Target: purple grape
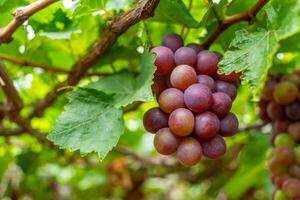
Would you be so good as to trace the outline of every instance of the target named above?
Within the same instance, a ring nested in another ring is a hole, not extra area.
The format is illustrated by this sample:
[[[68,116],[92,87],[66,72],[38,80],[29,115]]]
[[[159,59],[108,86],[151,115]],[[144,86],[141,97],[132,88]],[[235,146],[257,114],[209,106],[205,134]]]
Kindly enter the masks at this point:
[[[203,155],[210,159],[217,159],[224,155],[226,152],[226,145],[224,140],[220,135],[216,135],[216,136],[210,139],[204,140],[200,140],[200,142],[202,147]]]
[[[232,101],[236,98],[237,94],[237,90],[234,84],[225,82],[219,80],[215,82],[216,90],[218,92],[223,92],[229,95],[232,100]]]
[[[180,136],[185,136],[189,135],[193,132],[195,119],[193,113],[189,110],[185,108],[179,108],[172,112],[169,118],[168,124],[170,129],[175,135]]]
[[[157,108],[152,108],[147,111],[144,115],[143,122],[145,129],[149,132],[154,133],[158,131],[159,129],[164,128],[168,126],[168,115],[163,112],[158,108],[156,107]]]
[[[159,105],[161,109],[162,110],[167,113],[170,113],[179,108],[181,108],[185,107],[184,102],[184,97],[183,92],[175,88],[168,88],[161,93],[158,100]]]
[[[195,131],[196,135],[200,138],[211,138],[215,136],[218,132],[220,127],[220,122],[218,118],[214,113],[207,111],[206,112],[199,114],[196,116],[195,125]]]
[[[165,75],[167,74],[173,69],[174,65],[174,55],[172,51],[166,47],[161,46],[159,47],[155,47],[150,51],[156,54],[156,57],[155,64],[157,68],[155,74],[158,75]]]
[[[195,43],[191,43],[186,46],[192,48],[195,52],[197,54],[201,51],[206,50],[200,45]]]
[[[295,120],[296,121],[300,120],[300,102],[298,101],[297,101],[293,102],[293,103],[286,106],[285,109],[285,113],[287,117],[291,120]]]
[[[172,50],[174,52],[178,49],[184,45],[183,40],[180,35],[173,33],[171,33],[167,35],[163,38],[162,45],[163,46],[165,46]]]
[[[182,47],[178,49],[177,49],[174,55],[175,60],[175,64],[178,66],[179,65],[184,65],[195,66],[197,59],[197,55],[194,50],[188,47]]]
[[[193,166],[195,165],[201,160],[202,156],[202,149],[199,142],[195,139],[191,137],[186,137],[188,138],[183,139],[179,146],[177,150],[177,156],[179,160],[183,165],[188,166]]]
[[[230,97],[225,93],[221,92],[217,92],[212,94],[212,102],[211,111],[217,115],[217,116],[221,118],[225,116],[229,113],[230,110],[232,105],[232,101]]]
[[[217,73],[217,67],[219,59],[218,58],[215,53],[205,50],[203,51],[201,51],[197,56],[197,63],[196,70],[198,74],[202,74],[212,76]]]
[[[228,115],[223,118],[220,122],[220,129],[219,134],[223,136],[224,137],[228,137],[234,135],[238,131],[239,123],[238,119],[237,118],[233,113],[229,113]]]
[[[282,106],[273,101],[271,102],[267,105],[267,113],[269,118],[273,120],[279,120],[284,118],[284,111]]]
[[[215,82],[214,79],[209,76],[205,75],[198,75],[197,77],[198,83],[206,85],[212,92],[215,92],[216,88],[215,86]]]
[[[160,129],[155,135],[154,140],[154,145],[156,150],[161,154],[165,155],[169,155],[175,152],[176,152],[177,149],[179,144],[180,144],[180,138],[176,136],[171,132],[169,128],[162,128],[164,129]]]

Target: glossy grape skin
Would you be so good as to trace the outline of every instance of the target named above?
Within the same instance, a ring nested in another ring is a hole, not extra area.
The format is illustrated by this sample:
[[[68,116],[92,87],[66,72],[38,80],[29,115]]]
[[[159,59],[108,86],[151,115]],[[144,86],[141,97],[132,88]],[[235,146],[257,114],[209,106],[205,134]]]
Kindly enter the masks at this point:
[[[286,180],[285,180],[282,186],[282,190],[285,194],[287,196],[290,198],[300,198],[300,181],[295,178],[290,178]]]
[[[201,51],[206,50],[200,45],[195,43],[191,43],[187,45],[187,47],[192,48],[195,52],[197,54]]]
[[[181,139],[177,136],[172,133],[169,128],[163,128],[156,132],[154,139],[154,144],[155,148],[160,154],[167,155],[173,154],[177,150],[178,146],[180,143]]]
[[[225,93],[221,92],[217,92],[212,94],[212,100],[211,111],[219,117],[222,118],[228,114],[232,106],[232,101],[230,97]]]
[[[212,76],[217,73],[217,67],[219,60],[217,56],[212,52],[205,50],[200,52],[199,52],[197,56],[197,61],[196,70],[198,74],[202,74]]]
[[[220,122],[220,127],[219,134],[223,136],[223,137],[227,137],[235,135],[237,133],[239,125],[239,122],[237,118],[233,113],[230,113],[224,117]]]
[[[185,108],[180,108],[175,110],[171,113],[168,123],[170,129],[175,135],[180,136],[185,136],[189,135],[193,132],[194,126],[195,121],[193,113],[189,110]]]
[[[275,81],[271,80],[267,81],[267,82],[262,92],[262,94],[261,98],[267,101],[272,101],[273,99],[273,94],[275,87],[277,83]]]
[[[227,74],[217,74],[217,78],[220,80],[227,82],[233,82],[237,80],[238,80],[241,75],[241,73],[239,72],[232,72],[232,73],[225,75]]]
[[[276,147],[275,152],[275,157],[278,162],[286,166],[293,164],[294,159],[294,155],[293,150],[292,148],[284,145],[278,147]]]
[[[183,39],[182,39],[180,35],[173,33],[171,33],[167,35],[163,38],[162,45],[163,46],[168,47],[170,49],[174,52],[178,49],[184,45]]]
[[[197,81],[198,83],[206,85],[211,91],[211,92],[215,92],[216,88],[215,86],[215,82],[214,79],[209,76],[205,75],[198,75],[197,77]]]
[[[285,81],[276,85],[274,89],[273,96],[274,99],[278,104],[285,105],[289,104],[296,100],[298,96],[298,91],[297,87],[293,83]]]
[[[218,92],[223,92],[229,95],[232,100],[232,101],[236,98],[237,94],[237,90],[234,84],[223,81],[217,80],[219,81],[215,81],[215,85],[217,93]]]
[[[296,122],[291,124],[288,126],[288,132],[291,137],[291,139],[292,137],[295,141],[300,142],[300,122]]]
[[[217,159],[224,155],[226,152],[226,150],[227,148],[224,140],[220,135],[216,135],[216,136],[210,139],[206,140],[200,140],[200,141],[202,148],[203,155],[210,159]]]
[[[156,47],[151,50],[151,52],[156,54],[155,66],[157,67],[155,74],[158,75],[165,75],[169,73],[173,69],[174,65],[174,55],[172,51],[166,47],[160,46],[161,47]]]
[[[213,52],[218,58],[219,63],[222,59],[223,57],[223,55],[222,54],[216,51],[213,51]]]
[[[165,76],[159,76],[155,75],[153,81],[153,83],[151,87],[154,94],[158,97],[161,93],[162,92],[166,89],[168,88],[166,81],[167,81],[167,77]]]
[[[269,103],[267,107],[267,113],[269,118],[273,120],[279,120],[284,118],[284,110],[282,106],[273,101]]]
[[[197,82],[197,75],[194,69],[194,68],[191,67],[187,65],[179,65],[173,70],[170,77],[170,81],[172,86],[183,91],[188,87],[193,84]]]
[[[196,135],[200,138],[205,138],[205,139],[214,137],[218,132],[220,127],[220,123],[219,119],[214,113],[207,111],[197,115],[195,119],[195,131]]]
[[[202,112],[206,110],[211,106],[212,102],[212,94],[209,88],[206,86],[202,84],[197,83],[190,86],[185,90],[184,95],[184,101],[186,105],[191,111],[196,112]]]
[[[180,144],[177,150],[177,156],[180,162],[185,166],[193,166],[195,165],[201,160],[202,156],[202,149],[199,142],[195,139],[191,137],[186,137],[188,138],[184,138]]]
[[[144,114],[143,121],[144,126],[147,131],[153,133],[157,132],[159,129],[164,128],[168,126],[168,115],[160,110],[160,109],[156,107],[157,108],[152,108],[150,109]]]
[[[159,97],[158,102],[161,109],[162,110],[167,113],[170,113],[179,108],[181,108],[185,107],[184,102],[184,97],[183,92],[175,88],[169,88],[165,90],[164,90]]]
[[[296,101],[297,102],[294,102],[290,104],[285,107],[285,113],[287,117],[291,120],[295,120],[296,121],[300,120],[300,102]]]
[[[182,47],[178,49],[177,49],[174,55],[175,63],[177,66],[180,65],[184,65],[195,66],[197,59],[197,55],[193,49],[188,47]]]
[[[287,172],[287,167],[283,165],[276,160],[276,158],[271,158],[271,159],[267,161],[268,168],[272,174],[277,175],[275,176],[280,176],[286,174]]]

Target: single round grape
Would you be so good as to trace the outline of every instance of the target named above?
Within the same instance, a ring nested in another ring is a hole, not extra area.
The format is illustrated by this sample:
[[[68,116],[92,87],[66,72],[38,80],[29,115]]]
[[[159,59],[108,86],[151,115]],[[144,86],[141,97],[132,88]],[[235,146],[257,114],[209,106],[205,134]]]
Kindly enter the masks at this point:
[[[156,54],[155,66],[157,67],[155,74],[158,75],[165,75],[167,74],[173,69],[174,65],[174,55],[172,51],[166,47],[161,46],[159,47],[155,47],[150,51]]]
[[[220,122],[220,129],[219,134],[223,136],[223,137],[227,137],[235,135],[237,133],[239,125],[239,122],[237,118],[234,114],[230,112],[230,113],[223,118]]]
[[[285,146],[294,147],[295,144],[293,139],[287,134],[283,133],[279,134],[278,134],[275,139],[275,145],[276,147]]]
[[[219,61],[221,61],[223,57],[223,55],[222,54],[216,51],[213,51],[214,54],[215,52],[215,54],[218,58]]]
[[[276,85],[274,89],[273,95],[274,99],[278,104],[285,105],[289,104],[296,100],[298,95],[298,89],[294,84],[290,82],[285,81]]]
[[[271,173],[277,176],[280,176],[286,174],[287,170],[286,166],[283,165],[276,160],[276,158],[271,158],[271,159],[267,161],[267,164],[269,169]]]
[[[200,45],[195,43],[191,43],[186,46],[194,50],[197,55],[200,51],[206,50]]]
[[[237,90],[234,84],[223,81],[218,80],[218,81],[215,82],[216,90],[218,92],[223,92],[229,95],[232,100],[232,101],[236,98],[237,94]]]
[[[188,47],[182,47],[178,49],[177,49],[174,55],[175,63],[177,65],[184,65],[195,66],[197,59],[197,55],[193,49]]]
[[[294,177],[298,179],[300,179],[300,166],[296,164],[293,164],[289,169],[289,174]]]
[[[180,108],[175,110],[171,113],[168,123],[170,129],[175,135],[180,136],[185,136],[189,135],[193,132],[194,126],[195,121],[193,113],[189,110],[185,108]]]
[[[283,174],[279,176],[275,176],[274,180],[274,184],[278,187],[276,188],[282,188],[282,186],[285,180],[289,179],[291,177],[285,174]],[[282,168],[285,169],[287,168]]]
[[[174,52],[178,49],[184,45],[183,39],[182,39],[180,35],[173,33],[171,33],[167,35],[163,38],[162,45],[163,46],[168,47],[170,49]]]
[[[286,166],[288,166],[292,164],[293,164],[294,159],[294,155],[293,150],[291,147],[285,146],[278,146],[280,147],[276,147],[275,152],[275,157],[278,162]]]
[[[275,132],[277,133],[275,134],[283,133],[287,132],[289,124],[289,121],[283,120],[278,120],[274,122],[272,126],[272,131]]]
[[[205,111],[211,106],[212,102],[212,94],[209,88],[206,86],[202,84],[197,83],[190,86],[185,90],[184,95],[184,101],[186,105],[191,111],[196,112],[201,112]]]
[[[296,122],[291,124],[288,126],[288,132],[291,137],[291,139],[292,137],[295,141],[300,142],[300,122]]]
[[[290,82],[294,84],[298,87],[300,87],[300,77],[298,75],[294,74],[288,74],[284,75],[281,79],[281,81],[286,81]]]
[[[273,101],[269,103],[267,107],[267,113],[269,118],[273,120],[279,120],[284,118],[284,110],[282,106],[277,103]]]
[[[277,83],[275,81],[271,80],[269,80],[265,85],[264,89],[263,89],[261,98],[267,101],[272,101],[273,99],[273,95],[275,87]]]
[[[153,133],[157,132],[159,129],[164,128],[168,126],[168,115],[163,112],[158,108],[156,107],[157,108],[152,108],[150,109],[144,114],[143,121],[144,126],[147,131]]]
[[[195,165],[201,160],[202,156],[202,149],[199,142],[195,139],[191,137],[186,137],[188,138],[184,138],[180,144],[177,150],[177,156],[179,160],[183,165],[188,166],[193,166]]]
[[[197,61],[196,70],[198,74],[203,74],[211,76],[215,74],[217,71],[217,66],[219,61],[218,57],[214,53],[207,50],[205,50],[200,52],[199,52],[197,56]]]
[[[168,88],[166,81],[167,77],[165,76],[159,76],[155,75],[153,81],[153,83],[151,87],[154,94],[158,97],[161,93],[163,91]]]
[[[210,139],[205,140],[201,140],[200,142],[202,147],[203,155],[210,159],[217,159],[224,155],[226,152],[226,145],[224,140],[220,135],[216,135],[216,136]]]
[[[288,200],[288,199],[282,191],[278,190],[275,192],[274,198],[272,199],[277,200]]]
[[[197,82],[197,75],[194,69],[194,68],[191,67],[187,65],[179,65],[173,70],[170,77],[170,81],[172,86],[183,91],[188,87],[193,84]]]
[[[215,82],[214,79],[209,76],[205,75],[198,75],[197,77],[198,83],[206,85],[211,91],[211,92],[215,92],[216,88],[215,86]]]
[[[195,119],[195,131],[196,135],[200,138],[211,138],[215,136],[218,132],[220,127],[220,122],[218,118],[214,113],[207,111],[206,112],[198,114]]]
[[[154,139],[154,146],[157,151],[161,154],[165,155],[169,155],[175,152],[176,152],[177,149],[179,144],[180,144],[180,138],[176,136],[171,132],[169,128],[163,128],[156,132]]]
[[[300,120],[300,102],[296,101],[290,104],[285,107],[285,113],[287,117],[291,120],[295,120],[296,121]]]
[[[232,101],[230,97],[225,93],[221,92],[217,92],[212,94],[212,103],[211,108],[210,108],[212,112],[216,114],[218,117],[222,118],[228,114],[232,106]]]
[[[185,107],[184,102],[184,97],[183,92],[175,88],[169,88],[165,90],[164,90],[159,97],[158,102],[161,109],[162,110],[167,113],[171,113],[172,112],[176,109]]]
[[[232,72],[232,73],[225,75],[227,74],[217,74],[217,78],[220,80],[228,82],[233,82],[237,80],[238,80],[241,75],[241,73],[239,72]]]
[[[285,180],[282,186],[282,190],[285,194],[288,197],[293,199],[298,198],[300,198],[300,181],[295,178],[290,178],[286,180]]]

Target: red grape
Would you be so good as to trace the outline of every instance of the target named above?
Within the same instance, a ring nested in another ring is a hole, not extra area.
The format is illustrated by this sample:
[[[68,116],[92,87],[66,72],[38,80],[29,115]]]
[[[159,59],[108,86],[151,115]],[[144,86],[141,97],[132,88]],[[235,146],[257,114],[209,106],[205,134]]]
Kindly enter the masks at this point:
[[[176,109],[185,107],[184,102],[184,97],[183,92],[175,88],[169,88],[165,90],[164,90],[159,97],[158,102],[160,107],[164,112],[169,113],[170,113]]]
[[[172,50],[174,52],[178,49],[184,45],[183,40],[180,35],[173,33],[171,33],[167,35],[163,38],[162,45],[163,46],[165,46]]]
[[[295,178],[290,178],[286,180],[285,180],[282,186],[282,191],[290,198],[300,198],[300,181]]]
[[[196,112],[202,112],[206,110],[211,106],[212,102],[212,94],[209,88],[206,86],[202,84],[197,83],[190,86],[185,90],[184,95],[184,101],[186,105],[191,111]]]
[[[232,101],[236,98],[237,94],[237,90],[234,84],[218,80],[218,81],[215,82],[216,90],[218,92],[223,92],[229,95],[232,100]]]
[[[289,134],[295,141],[300,142],[300,122],[296,122],[291,124],[288,126],[288,132]]]
[[[201,51],[205,49],[200,45],[195,43],[191,43],[187,45],[187,47],[192,48],[195,52],[197,54]]]
[[[294,74],[288,74],[284,75],[281,79],[281,81],[286,81],[290,82],[294,84],[298,87],[300,87],[300,77],[298,75]]]
[[[206,140],[200,140],[201,145],[202,147],[203,155],[207,157],[207,158],[214,159],[220,158],[222,156],[226,153],[226,145],[224,140],[220,135],[216,135],[216,136],[210,139]]]
[[[174,87],[183,91],[188,87],[193,84],[197,82],[197,75],[194,69],[191,67],[187,65],[179,65],[173,70],[170,77],[170,81],[173,87]]]
[[[293,103],[286,106],[285,109],[285,113],[287,117],[291,120],[300,120],[300,102],[296,101],[294,102]]]
[[[152,87],[151,85],[152,90],[157,97],[161,94],[161,92],[168,88],[166,81],[167,77],[165,76],[157,76],[155,75],[154,77]]]
[[[211,91],[211,92],[215,92],[215,83],[214,79],[209,76],[205,75],[198,75],[197,77],[198,83],[206,85]]]
[[[169,120],[168,122],[170,130],[176,135],[181,136],[186,136],[192,133],[194,128],[194,121],[195,121],[193,113],[189,110],[185,108],[179,108],[172,112],[169,118]]]
[[[196,116],[195,125],[195,131],[196,135],[200,138],[211,138],[217,134],[219,130],[220,126],[220,122],[218,118],[214,113],[207,111],[206,112],[199,114]]]
[[[238,131],[239,123],[237,118],[233,113],[229,113],[228,115],[223,118],[220,122],[220,129],[219,133],[224,137],[228,137],[233,135]]]
[[[274,89],[273,96],[275,100],[278,104],[285,105],[286,105],[293,102],[293,101],[297,99],[298,95],[298,90],[294,83],[289,82],[285,81],[276,85]]]
[[[183,65],[195,66],[197,59],[197,55],[193,49],[188,47],[182,47],[178,49],[177,49],[174,55],[175,63],[177,65]]]
[[[155,64],[157,68],[155,74],[158,75],[165,75],[167,74],[173,69],[174,65],[174,56],[172,51],[166,47],[161,46],[159,47],[155,47],[150,51],[156,54],[156,57]]]
[[[276,147],[275,152],[275,157],[277,161],[278,162],[284,165],[290,165],[292,164],[294,160],[294,156],[293,149],[290,147],[283,145],[281,146]]]
[[[228,82],[233,82],[237,80],[238,80],[241,75],[241,73],[239,72],[233,72],[227,75],[225,74],[217,74],[217,78],[220,80]]]
[[[211,76],[215,74],[217,71],[217,67],[219,59],[218,58],[215,53],[205,50],[198,53],[197,58],[197,63],[196,70],[198,74],[203,74]]]
[[[180,144],[177,150],[177,154],[178,158],[183,165],[187,166],[191,166],[195,165],[201,160],[202,156],[202,149],[199,142],[195,139],[191,137],[186,137],[188,138],[184,138]]]
[[[262,99],[263,99],[267,101],[272,101],[273,99],[273,95],[274,89],[277,83],[274,81],[273,80],[269,80],[266,84],[262,92]]]
[[[154,145],[157,151],[161,154],[165,155],[169,155],[175,152],[176,152],[177,149],[179,144],[180,144],[180,138],[176,136],[171,132],[169,128],[162,128],[164,129],[160,129],[155,135],[154,140]]]
[[[279,120],[284,118],[284,111],[282,106],[273,101],[269,103],[267,107],[267,113],[269,118],[273,120]]]
[[[221,118],[225,116],[229,113],[230,110],[232,105],[232,101],[230,97],[225,93],[221,92],[217,92],[212,94],[212,100],[211,111],[217,115],[217,116]]]
[[[168,115],[163,112],[158,108],[153,108],[149,110],[144,114],[143,123],[146,130],[152,133],[154,133],[156,132],[160,129],[168,126]]]

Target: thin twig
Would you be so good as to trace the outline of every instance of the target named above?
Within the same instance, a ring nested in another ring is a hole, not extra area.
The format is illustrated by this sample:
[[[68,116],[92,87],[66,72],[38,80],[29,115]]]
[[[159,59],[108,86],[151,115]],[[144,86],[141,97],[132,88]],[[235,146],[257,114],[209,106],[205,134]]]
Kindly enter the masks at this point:
[[[261,123],[257,124],[250,125],[243,127],[239,128],[238,132],[246,132],[248,131],[261,129],[263,127],[267,125],[267,123]]]

